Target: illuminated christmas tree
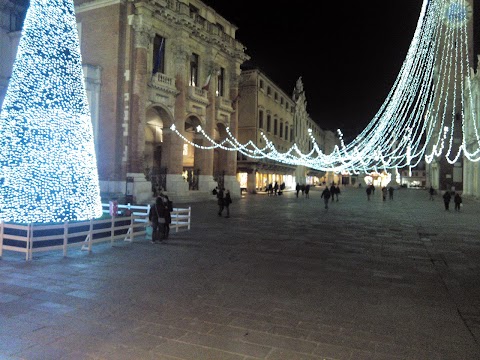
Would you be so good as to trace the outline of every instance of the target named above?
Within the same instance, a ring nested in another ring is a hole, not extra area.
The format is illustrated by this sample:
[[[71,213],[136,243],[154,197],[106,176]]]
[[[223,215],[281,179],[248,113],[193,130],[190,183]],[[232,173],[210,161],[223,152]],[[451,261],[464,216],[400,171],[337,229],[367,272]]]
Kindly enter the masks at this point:
[[[73,0],[30,0],[30,6],[27,12],[15,62],[0,116],[0,220],[23,223],[38,222],[60,222],[70,220],[84,220],[100,217],[102,213],[91,117],[87,102]]]

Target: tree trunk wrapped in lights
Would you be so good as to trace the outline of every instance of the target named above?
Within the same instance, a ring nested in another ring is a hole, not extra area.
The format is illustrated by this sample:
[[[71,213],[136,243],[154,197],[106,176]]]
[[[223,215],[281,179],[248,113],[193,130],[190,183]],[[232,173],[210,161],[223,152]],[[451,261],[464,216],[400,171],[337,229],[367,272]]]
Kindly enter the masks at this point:
[[[101,216],[102,211],[92,125],[84,84],[80,50],[73,0],[31,0],[25,21],[11,78],[0,115],[0,220],[24,223],[37,222],[41,223],[91,219]]]

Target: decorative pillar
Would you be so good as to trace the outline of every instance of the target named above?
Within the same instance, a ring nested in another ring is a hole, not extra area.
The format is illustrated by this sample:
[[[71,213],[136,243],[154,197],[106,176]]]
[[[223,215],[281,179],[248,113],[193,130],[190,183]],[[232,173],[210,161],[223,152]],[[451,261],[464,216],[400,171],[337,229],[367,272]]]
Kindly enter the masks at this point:
[[[167,164],[167,192],[179,194],[188,192],[188,183],[182,178],[183,166],[183,147],[184,141],[178,136],[174,134],[168,129],[163,129],[164,133],[164,145],[169,145],[164,152],[165,157],[162,156],[162,163]],[[181,32],[176,39],[177,45],[173,48],[174,54],[173,54],[175,69],[175,86],[178,92],[175,100],[174,109],[174,123],[177,129],[183,134],[185,133],[186,108],[187,104],[186,99],[188,87],[187,78],[187,62],[189,53],[187,46],[181,43]]]
[[[133,69],[132,79],[133,85],[133,92],[131,98],[131,121],[129,130],[130,134],[129,153],[130,160],[129,163],[129,173],[144,173],[144,167],[145,126],[146,112],[147,84],[148,79],[147,74],[147,52],[150,43],[154,35],[150,32],[150,28],[141,23],[141,19],[136,15],[133,25],[135,31],[134,36],[134,59],[132,67]]]
[[[212,72],[208,89],[203,91],[207,91],[207,96],[209,104],[206,109],[206,118],[205,125],[203,128],[207,135],[214,139],[214,131],[216,127],[216,111],[215,107],[216,99],[215,93],[216,89],[216,74],[214,61],[210,60],[209,73]],[[199,178],[199,191],[211,191],[217,184],[213,179],[213,171],[214,151],[203,151],[201,158],[199,162],[199,167],[201,170]],[[206,140],[201,141],[206,144]],[[195,157],[195,163],[197,163],[197,159]]]
[[[232,197],[241,196],[240,184],[237,178],[237,151],[223,151],[226,152],[225,171],[225,187],[229,189]],[[230,89],[230,97],[234,111],[230,117],[230,123],[229,125],[230,131],[235,138],[238,138],[238,119],[239,91],[238,87],[239,77],[235,68],[230,71],[229,81],[232,86]],[[253,180],[255,184],[255,171],[253,171]],[[247,183],[251,181],[249,173],[248,175]],[[253,190],[255,190],[255,185],[253,186]],[[249,188],[248,184],[246,188]]]
[[[132,91],[130,98],[130,122],[128,128],[128,168],[127,177],[133,179],[133,189],[134,203],[150,203],[152,198],[151,183],[145,179],[144,168],[145,132],[146,113],[147,87],[148,76],[147,73],[147,65],[148,49],[154,35],[151,31],[151,27],[144,23],[144,19],[140,16],[134,14],[129,20],[134,32],[133,62],[131,67]]]

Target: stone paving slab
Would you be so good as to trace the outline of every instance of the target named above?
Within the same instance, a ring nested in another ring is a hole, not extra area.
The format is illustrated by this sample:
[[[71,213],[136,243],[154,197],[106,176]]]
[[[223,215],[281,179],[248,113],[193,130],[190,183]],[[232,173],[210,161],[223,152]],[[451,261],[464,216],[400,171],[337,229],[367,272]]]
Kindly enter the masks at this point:
[[[163,244],[151,244],[147,239],[94,245],[92,253],[79,250],[64,258],[61,252],[38,253],[27,263],[20,254],[6,252],[0,263],[0,359],[49,359],[151,359],[160,360],[239,359],[298,360],[335,359],[339,360],[386,359],[439,360],[480,359],[480,238],[479,234],[480,202],[466,198],[461,212],[445,211],[440,196],[430,202],[427,190],[396,190],[393,200],[382,201],[379,191],[368,202],[364,189],[343,188],[340,198],[325,211],[319,188],[311,190],[309,199],[285,191],[283,196],[247,195],[231,204],[231,218],[218,217],[216,200],[192,204],[192,230],[172,234]]]

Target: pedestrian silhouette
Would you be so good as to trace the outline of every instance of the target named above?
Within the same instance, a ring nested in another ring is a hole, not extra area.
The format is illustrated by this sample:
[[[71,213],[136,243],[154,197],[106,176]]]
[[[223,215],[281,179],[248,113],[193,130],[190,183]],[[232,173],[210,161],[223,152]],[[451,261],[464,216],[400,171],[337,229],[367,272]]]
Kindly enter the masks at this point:
[[[330,190],[329,190],[328,186],[326,186],[321,195],[321,199],[322,198],[324,199],[325,209],[329,210],[328,209],[328,206],[329,200],[331,196]]]
[[[451,195],[450,191],[446,190],[443,196],[444,203],[445,209],[445,210],[449,210],[449,206],[451,199]]]
[[[388,189],[389,195],[389,199],[392,200],[393,200],[394,189],[391,185]]]
[[[459,193],[455,193],[454,200],[455,207],[455,211],[460,211],[460,208],[462,203],[462,199]]]

